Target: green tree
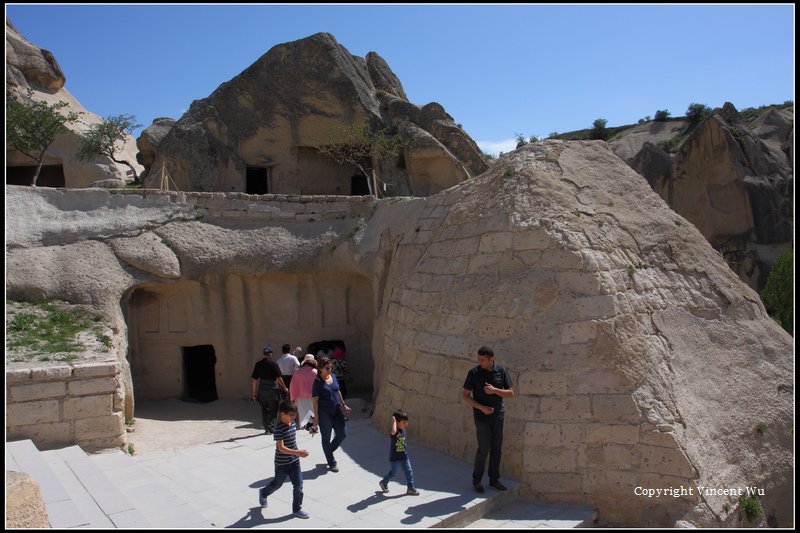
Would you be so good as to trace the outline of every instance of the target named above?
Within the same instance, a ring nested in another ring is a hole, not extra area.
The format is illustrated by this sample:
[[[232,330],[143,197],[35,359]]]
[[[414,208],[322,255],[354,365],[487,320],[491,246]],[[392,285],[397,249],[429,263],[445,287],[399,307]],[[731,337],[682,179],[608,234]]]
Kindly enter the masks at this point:
[[[686,113],[686,117],[689,121],[691,126],[695,126],[699,123],[704,119],[711,115],[712,110],[704,104],[696,103],[691,103],[688,107]]]
[[[762,300],[769,314],[788,332],[793,336],[793,250],[788,250],[779,256],[772,266],[765,286],[761,293]]]
[[[359,125],[351,124],[347,125],[341,124],[329,129],[325,143],[315,147],[319,153],[332,159],[340,164],[348,164],[356,167],[366,177],[371,194],[378,196],[378,191],[374,189],[371,178],[373,168],[373,160],[381,160],[396,156],[399,152],[401,146],[400,137],[387,134],[386,128],[374,131],[367,124]]]
[[[654,120],[657,121],[667,121],[667,120],[671,113],[667,110],[657,110],[654,116]]]
[[[606,119],[598,118],[593,123],[593,127],[590,133],[590,138],[593,139],[605,140],[608,136],[608,131],[606,127],[607,121]]]
[[[516,144],[516,148],[519,148],[527,144],[528,142],[523,134],[519,133],[515,133]]]
[[[61,113],[60,110],[68,106],[67,102],[62,101],[52,104],[32,99],[33,91],[29,88],[26,100],[20,101],[9,98],[6,103],[7,115],[6,121],[7,127],[7,141],[21,153],[32,159],[36,162],[36,168],[32,178],[31,185],[36,186],[46,151],[57,135],[68,132],[66,124],[77,121],[80,113],[74,112]]]
[[[139,183],[138,173],[130,161],[117,159],[117,153],[123,151],[126,135],[132,134],[135,129],[142,125],[135,121],[135,116],[123,114],[104,118],[101,123],[90,126],[86,132],[81,135],[80,146],[76,157],[80,160],[87,161],[102,156],[108,157],[114,162],[128,166],[133,173],[135,185]]]

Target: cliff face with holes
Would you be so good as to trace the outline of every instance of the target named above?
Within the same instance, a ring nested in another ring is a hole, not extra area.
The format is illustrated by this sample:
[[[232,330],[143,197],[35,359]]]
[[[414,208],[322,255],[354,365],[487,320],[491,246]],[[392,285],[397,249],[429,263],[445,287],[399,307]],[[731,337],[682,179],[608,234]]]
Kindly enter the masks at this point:
[[[546,141],[526,146],[501,158],[487,173],[428,198],[383,200],[206,193],[43,191],[10,187],[6,291],[11,299],[52,298],[98,305],[115,314],[127,337],[132,379],[129,392],[158,398],[181,395],[180,347],[210,343],[216,350],[219,396],[245,398],[248,393],[240,379],[249,372],[261,346],[314,335],[344,339],[355,367],[366,368],[375,403],[375,424],[384,428],[394,407],[406,409],[415,421],[414,439],[471,462],[476,444],[471,409],[459,400],[466,371],[476,364],[476,348],[488,344],[513,378],[515,397],[506,401],[503,475],[522,479],[527,495],[597,506],[602,523],[643,526],[671,526],[681,521],[700,526],[743,525],[737,496],[698,493],[698,488],[758,487],[767,523],[785,525],[791,520],[793,488],[793,358],[792,339],[767,316],[756,294],[729,269],[695,226],[669,208],[647,183],[600,142]],[[693,489],[681,497],[648,498],[644,489]]]
[[[371,51],[365,58],[352,55],[329,34],[320,33],[306,38],[276,46],[236,77],[223,84],[209,97],[195,102],[157,145],[151,180],[158,180],[157,172],[164,166],[180,190],[302,194],[361,194],[359,170],[348,164],[340,164],[320,154],[315,147],[338,140],[330,136],[334,128],[345,125],[368,125],[372,131],[383,130],[402,139],[403,147],[399,156],[365,162],[377,169],[380,196],[428,196],[484,171],[488,167],[483,154],[474,142],[436,102],[418,106],[409,102],[399,80],[380,56]]]

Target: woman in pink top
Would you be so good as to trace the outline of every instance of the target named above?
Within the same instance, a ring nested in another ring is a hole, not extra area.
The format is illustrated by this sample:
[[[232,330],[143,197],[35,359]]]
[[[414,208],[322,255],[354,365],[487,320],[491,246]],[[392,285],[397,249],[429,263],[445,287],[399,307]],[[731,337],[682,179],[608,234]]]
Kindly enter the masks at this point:
[[[298,411],[297,424],[297,428],[307,428],[310,423],[310,418],[314,418],[312,395],[312,389],[313,383],[317,375],[316,362],[312,354],[306,354],[300,367],[294,374],[290,386],[290,399],[296,404]]]

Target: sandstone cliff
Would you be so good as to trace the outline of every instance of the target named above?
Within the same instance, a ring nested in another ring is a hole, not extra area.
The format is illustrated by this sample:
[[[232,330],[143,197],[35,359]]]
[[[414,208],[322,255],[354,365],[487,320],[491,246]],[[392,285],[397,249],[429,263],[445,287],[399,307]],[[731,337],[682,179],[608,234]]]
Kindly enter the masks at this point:
[[[37,47],[26,40],[7,19],[6,24],[6,98],[19,98],[27,94],[28,88],[33,89],[33,99],[53,104],[62,101],[69,103],[64,112],[74,111],[80,113],[79,123],[66,124],[71,132],[57,136],[45,155],[44,164],[54,168],[53,179],[54,185],[73,188],[86,187],[97,181],[111,179],[127,181],[128,166],[115,163],[108,158],[102,157],[90,162],[78,161],[75,156],[79,146],[79,135],[92,125],[100,123],[101,117],[88,111],[64,88],[65,77],[52,53]],[[7,145],[6,168],[7,166],[7,183],[29,184],[36,162]],[[136,148],[134,139],[130,136],[119,159],[126,159],[137,168],[138,173],[144,168],[136,163]]]
[[[321,156],[314,148],[327,142],[330,129],[339,124],[368,124],[373,130],[386,129],[404,139],[405,149],[400,159],[373,162],[387,188],[380,195],[429,195],[484,171],[487,166],[480,149],[440,106],[434,103],[421,107],[409,103],[400,82],[382,58],[373,52],[363,58],[352,55],[329,34],[321,33],[304,39],[276,46],[235,78],[223,84],[207,98],[193,102],[189,110],[166,135],[157,147],[156,169],[163,163],[180,190],[205,191],[223,191],[350,195],[353,191],[354,167],[338,164]]]
[[[781,252],[792,247],[793,207],[793,171],[784,149],[793,137],[793,124],[790,113],[771,110],[764,113],[753,122],[754,131],[745,123],[731,104],[727,103],[692,131],[674,156],[647,142],[629,162],[634,169],[647,179],[651,186],[677,212],[693,223],[726,260],[732,269],[755,290],[763,289],[770,266]]]
[[[738,497],[694,493],[680,498],[649,498],[635,494],[636,488],[759,487],[768,519],[782,525],[792,518],[793,339],[767,316],[756,293],[739,280],[694,226],[670,209],[604,142],[546,142],[530,144],[501,158],[487,173],[428,198],[388,199],[136,191],[69,191],[9,187],[7,294],[12,299],[54,298],[101,307],[115,318],[128,343],[129,394],[151,399],[181,396],[183,346],[213,345],[217,360],[217,387],[220,397],[243,398],[249,393],[242,383],[265,344],[339,337],[347,343],[354,384],[374,393],[377,425],[384,428],[392,408],[405,408],[418,422],[420,441],[467,460],[474,458],[475,440],[470,409],[459,401],[463,380],[479,345],[490,345],[511,374],[517,396],[507,401],[503,472],[522,480],[527,494],[556,501],[582,502],[597,506],[603,523],[643,526],[670,526],[681,520],[698,526],[739,525]]]

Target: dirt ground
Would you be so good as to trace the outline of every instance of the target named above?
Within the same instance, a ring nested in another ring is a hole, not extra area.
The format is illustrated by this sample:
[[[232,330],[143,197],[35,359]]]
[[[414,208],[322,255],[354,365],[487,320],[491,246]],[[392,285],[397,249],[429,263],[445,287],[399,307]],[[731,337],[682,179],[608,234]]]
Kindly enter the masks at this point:
[[[151,452],[178,449],[201,444],[231,441],[259,436],[263,434],[259,404],[250,401],[222,399],[208,403],[195,403],[185,402],[175,399],[136,403],[134,431],[128,434],[129,443],[133,444],[135,454],[139,455]],[[364,418],[370,413],[364,410],[364,401],[354,398],[346,401],[352,409],[351,418]]]

